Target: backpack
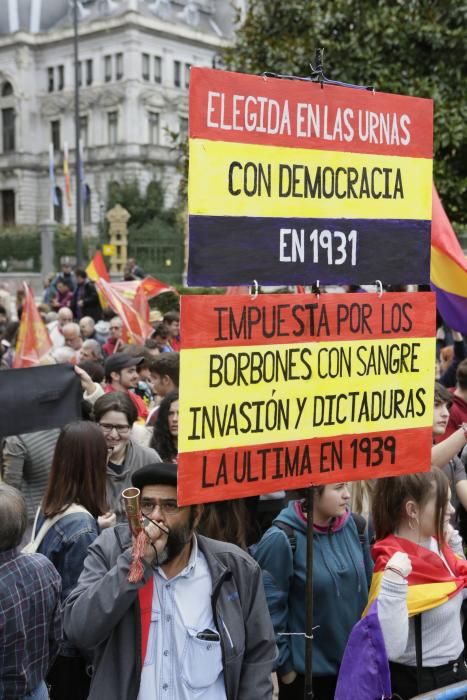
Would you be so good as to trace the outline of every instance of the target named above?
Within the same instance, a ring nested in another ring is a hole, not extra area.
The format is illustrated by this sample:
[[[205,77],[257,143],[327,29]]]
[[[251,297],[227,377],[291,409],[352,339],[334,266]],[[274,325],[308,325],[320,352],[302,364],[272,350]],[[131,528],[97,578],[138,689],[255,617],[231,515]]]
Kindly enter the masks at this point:
[[[363,551],[366,544],[367,543],[366,532],[367,523],[364,517],[358,514],[351,512],[351,515],[356,525],[360,543]],[[275,520],[274,525],[283,531],[287,535],[292,552],[292,556],[295,553],[297,545],[297,540],[295,531],[291,525],[279,520]]]
[[[92,517],[88,510],[82,506],[77,504],[72,504],[66,508],[66,510],[56,515],[52,518],[46,518],[39,531],[35,537],[34,535],[36,528],[40,511],[40,507],[37,509],[33,526],[30,542],[22,549],[22,553],[28,554],[32,554],[36,553],[47,533],[55,523],[65,516],[70,514],[79,513],[86,513]]]

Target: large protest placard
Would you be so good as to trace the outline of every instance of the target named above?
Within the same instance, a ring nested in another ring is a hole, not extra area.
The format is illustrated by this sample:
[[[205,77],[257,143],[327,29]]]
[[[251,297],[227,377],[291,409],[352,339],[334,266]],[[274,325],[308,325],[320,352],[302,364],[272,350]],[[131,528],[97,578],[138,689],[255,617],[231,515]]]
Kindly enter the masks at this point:
[[[249,296],[185,296],[181,303],[181,331],[184,346],[181,352],[179,462],[179,500],[181,504],[209,502],[345,480],[367,479],[429,469],[430,463],[434,384],[435,330],[435,295],[431,293],[324,295],[263,295],[253,301]]]
[[[192,68],[190,77],[189,150],[189,250],[188,285],[242,285],[257,280],[262,284],[308,284],[318,279],[324,283],[369,283],[378,278],[390,284],[428,283],[432,185],[433,105],[431,100],[331,86],[223,72],[204,68]]]

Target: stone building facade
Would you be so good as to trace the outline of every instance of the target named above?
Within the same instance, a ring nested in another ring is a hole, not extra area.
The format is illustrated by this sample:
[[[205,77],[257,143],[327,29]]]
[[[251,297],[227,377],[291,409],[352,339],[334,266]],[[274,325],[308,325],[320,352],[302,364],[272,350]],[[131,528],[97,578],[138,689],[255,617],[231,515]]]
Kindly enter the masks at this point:
[[[187,131],[188,123],[188,85],[191,65],[212,66],[218,54],[231,38],[235,19],[235,10],[230,0],[76,0],[79,14],[80,102],[80,129],[84,165],[85,199],[83,210],[85,235],[95,235],[104,216],[108,183],[136,178],[143,189],[153,178],[163,182],[167,207],[174,202],[179,178],[171,133]],[[50,217],[72,226],[75,222],[74,127],[74,72],[72,11],[74,0],[2,0],[0,7],[0,112],[1,126],[0,159],[0,225],[36,225]],[[68,144],[71,179],[72,206],[67,206],[63,162],[64,143]],[[49,174],[49,143],[54,144],[55,197],[52,196]]]

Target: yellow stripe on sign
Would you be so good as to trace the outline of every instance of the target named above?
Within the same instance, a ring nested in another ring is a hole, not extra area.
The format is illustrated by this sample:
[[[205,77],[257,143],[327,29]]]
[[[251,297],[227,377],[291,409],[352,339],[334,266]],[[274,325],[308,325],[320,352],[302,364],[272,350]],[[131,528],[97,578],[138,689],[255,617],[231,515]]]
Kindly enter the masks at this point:
[[[431,220],[432,182],[432,160],[426,159],[261,146],[195,139],[190,139],[189,213],[193,215],[273,217],[384,219]]]
[[[450,258],[446,255],[441,253],[435,246],[431,246],[431,280],[437,287],[454,294],[467,296],[467,271],[463,269]]]
[[[431,426],[432,422],[435,339],[431,338],[417,338],[356,342],[287,344],[278,346],[264,345],[236,347],[182,350],[181,354],[179,450],[183,452],[224,448],[393,429],[404,429]]]

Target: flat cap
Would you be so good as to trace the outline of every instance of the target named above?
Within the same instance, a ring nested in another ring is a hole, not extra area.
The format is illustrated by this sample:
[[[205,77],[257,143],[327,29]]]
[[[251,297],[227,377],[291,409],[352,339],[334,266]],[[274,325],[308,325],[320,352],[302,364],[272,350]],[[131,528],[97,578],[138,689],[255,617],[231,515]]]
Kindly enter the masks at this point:
[[[173,463],[160,462],[146,465],[133,473],[131,479],[132,485],[141,490],[145,485],[166,485],[177,486],[177,465]]]
[[[115,353],[107,358],[105,362],[104,369],[107,377],[112,372],[118,372],[121,370],[126,368],[139,366],[145,359],[141,357],[133,357],[125,353]]]

